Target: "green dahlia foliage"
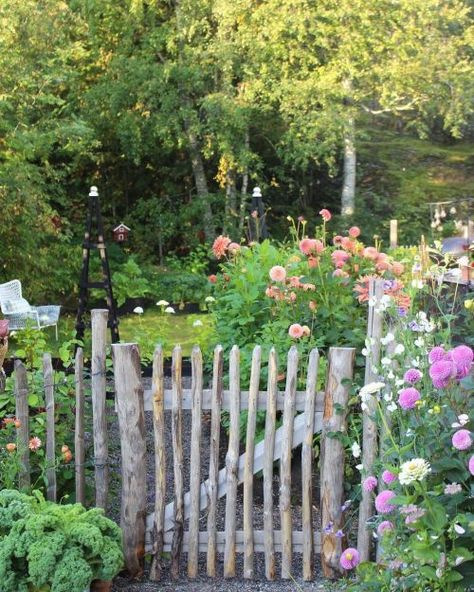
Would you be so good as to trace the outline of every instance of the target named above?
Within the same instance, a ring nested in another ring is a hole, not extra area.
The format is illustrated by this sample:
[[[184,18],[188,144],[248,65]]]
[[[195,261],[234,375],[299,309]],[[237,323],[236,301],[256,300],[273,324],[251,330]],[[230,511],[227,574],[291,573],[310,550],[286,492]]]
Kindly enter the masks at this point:
[[[104,516],[102,510],[96,508],[86,511],[80,504],[60,505],[45,501],[39,493],[29,496],[14,490],[1,490],[0,495],[0,579],[2,592],[30,592],[36,590],[55,592],[81,592],[87,589],[93,579],[111,580],[122,568],[121,532],[118,526]]]
[[[393,312],[390,325],[382,339],[382,356],[377,370],[380,381],[364,387],[359,392],[362,411],[375,419],[382,434],[380,460],[372,467],[359,466],[362,478],[362,487],[374,497],[375,514],[368,524],[379,544],[378,561],[361,563],[357,568],[358,582],[347,587],[354,592],[372,591],[385,592],[442,592],[468,590],[474,586],[474,521],[473,374],[474,351],[465,344],[452,346],[449,325],[453,318],[419,310],[404,315]],[[342,553],[341,566],[348,571],[360,563],[357,549],[350,548]],[[420,282],[420,293],[428,292],[430,287]]]

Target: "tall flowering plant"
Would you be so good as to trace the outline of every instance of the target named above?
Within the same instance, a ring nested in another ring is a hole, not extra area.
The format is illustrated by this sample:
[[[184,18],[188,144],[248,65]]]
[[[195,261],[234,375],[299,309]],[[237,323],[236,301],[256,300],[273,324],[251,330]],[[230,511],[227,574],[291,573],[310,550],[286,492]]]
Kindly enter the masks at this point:
[[[223,235],[216,239],[213,246],[213,254],[220,262],[220,273],[210,276],[209,280],[213,286],[215,301],[213,308],[218,339],[227,348],[236,342],[243,349],[242,356],[244,371],[249,367],[250,351],[255,343],[276,347],[280,356],[284,356],[291,345],[296,344],[303,356],[314,346],[324,350],[330,346],[357,346],[363,343],[366,330],[366,308],[363,303],[368,299],[368,284],[371,277],[386,278],[386,293],[397,300],[398,305],[406,310],[410,303],[403,284],[404,265],[380,250],[380,245],[366,247],[359,239],[360,229],[352,226],[344,235],[329,235],[331,215],[328,210],[321,210],[322,223],[309,235],[306,221],[289,219],[291,233],[288,241],[278,244],[267,241],[241,246]]]
[[[474,354],[472,349],[464,344],[449,348],[449,335],[443,332],[440,322],[421,311],[410,317],[404,316],[392,320],[391,329],[382,339],[385,351],[377,370],[381,379],[378,390],[372,393],[366,388],[360,392],[362,408],[372,408],[367,402],[367,397],[376,397],[376,418],[382,434],[380,463],[368,471],[361,465],[362,487],[373,493],[376,512],[367,527],[372,529],[380,547],[380,561],[358,565],[358,583],[349,586],[350,590],[380,590],[387,591],[410,590],[424,592],[437,591],[466,590],[474,584],[474,472],[472,374]],[[341,564],[344,569],[356,568],[353,561],[350,565],[341,558]]]

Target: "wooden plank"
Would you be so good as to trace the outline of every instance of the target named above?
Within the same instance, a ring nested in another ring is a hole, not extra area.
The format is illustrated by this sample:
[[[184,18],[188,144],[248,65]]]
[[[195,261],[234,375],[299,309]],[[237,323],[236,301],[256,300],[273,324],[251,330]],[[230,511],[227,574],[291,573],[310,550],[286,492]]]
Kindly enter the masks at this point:
[[[56,502],[57,486],[56,482],[55,431],[55,410],[54,387],[54,381],[51,354],[45,353],[43,356],[43,381],[45,396],[46,418],[46,463],[47,497],[48,501]]]
[[[192,410],[192,393],[191,389],[183,389],[182,394],[182,410]],[[295,399],[295,410],[301,412],[305,410],[306,391],[297,391]],[[212,389],[203,389],[202,410],[212,410]],[[267,390],[259,391],[257,402],[257,410],[265,410],[267,405]],[[222,394],[222,410],[229,410],[232,400],[230,390],[224,390]],[[164,395],[164,404],[165,410],[171,410],[172,406],[172,389],[166,389]],[[145,411],[153,411],[153,402],[151,390],[145,390]],[[324,392],[318,392],[316,396],[316,412],[323,412],[324,400]],[[284,407],[285,395],[283,391],[277,391],[276,402],[278,411],[283,411]],[[241,391],[241,410],[246,410],[248,406],[249,391]]]
[[[381,341],[383,326],[383,314],[379,307],[384,291],[383,286],[384,280],[371,280],[369,284],[369,297],[375,300],[375,305],[369,307],[369,320],[367,330],[368,345],[369,354],[366,359],[366,363],[364,384],[369,384],[379,379],[375,370],[380,363]],[[377,457],[378,443],[377,424],[372,419],[376,414],[376,402],[375,397],[371,397],[367,403],[368,409],[363,414],[362,459],[365,474],[370,475]],[[371,532],[367,529],[367,521],[373,514],[373,497],[371,492],[366,491],[362,487],[362,497],[359,507],[359,516],[357,545],[360,555],[361,561],[369,561],[372,540]]]
[[[294,420],[293,449],[303,443],[304,438],[305,428],[304,414],[299,414]],[[254,463],[254,474],[263,469],[265,441],[261,441],[255,446]],[[281,456],[282,443],[283,439],[283,428],[281,427],[275,431],[275,443],[274,448],[273,461],[279,460]],[[217,493],[219,499],[227,494],[226,467],[219,471],[218,478],[218,488]],[[174,502],[170,502],[165,509],[165,532],[174,528]],[[201,484],[200,510],[207,510],[209,503],[207,492],[210,486],[208,479]],[[243,483],[244,471],[245,454],[242,454],[239,459],[238,468],[238,483]],[[322,414],[316,412],[315,417],[315,433],[321,431],[322,421]],[[189,491],[184,495],[184,518],[189,518]],[[153,514],[150,514],[147,520],[147,529],[153,529]]]
[[[20,454],[21,469],[19,473],[19,489],[29,488],[31,483],[29,455],[29,419],[28,396],[28,381],[26,368],[20,360],[15,360],[14,364],[15,376],[16,419],[20,421],[20,426],[17,430],[18,445]]]
[[[170,571],[172,579],[177,579],[179,576],[179,566],[182,547],[182,542],[184,527],[184,499],[183,466],[182,427],[182,350],[179,344],[173,349],[172,360],[172,390],[173,394],[172,409],[172,436],[173,458],[174,490],[174,530],[171,554],[171,566]]]
[[[217,506],[218,492],[219,458],[220,429],[221,413],[221,406],[223,386],[223,348],[219,344],[214,351],[212,394],[212,406],[211,417],[210,440],[209,475],[207,493],[208,504],[209,506],[207,524],[208,541],[207,550],[207,575],[210,577],[216,577],[216,548],[217,541],[216,536]],[[204,499],[202,495],[200,499]]]
[[[203,379],[203,370],[202,355],[198,346],[195,346],[192,351],[191,359],[192,365],[192,380],[193,402],[191,436],[190,477],[190,506],[189,529],[188,564],[188,577],[192,579],[197,578],[198,568],[199,528],[200,497],[201,441],[201,433],[202,429],[201,422],[201,411]]]
[[[143,401],[143,391],[140,374],[140,357],[137,344],[112,344],[114,368],[114,375],[121,448],[122,470],[121,527],[123,534],[123,548],[126,568],[133,577],[141,575],[143,571],[145,536],[146,496],[146,440]]]
[[[166,464],[164,408],[164,384],[163,351],[160,344],[155,350],[153,358],[152,386],[153,396],[153,421],[155,464],[155,503],[154,540],[153,555],[150,570],[150,579],[153,581],[160,581],[162,572],[162,564],[164,521],[165,500],[166,492]]]
[[[306,382],[306,391],[307,397],[304,415],[305,419],[305,434],[302,449],[301,461],[302,465],[302,521],[303,543],[303,579],[307,581],[312,580],[314,568],[313,529],[313,517],[312,510],[313,506],[312,485],[313,465],[314,459],[313,448],[314,426],[314,412],[319,360],[319,352],[315,349],[310,352]]]
[[[234,345],[230,353],[229,368],[229,381],[231,396],[229,437],[228,449],[226,457],[226,482],[227,486],[225,516],[225,525],[226,541],[224,553],[224,578],[235,577],[236,573],[235,567],[236,527],[236,509],[239,463],[240,419],[240,352],[237,346]]]
[[[344,447],[341,441],[327,434],[336,432],[347,433],[346,417],[350,386],[345,381],[352,381],[355,352],[355,348],[330,348],[329,355],[329,366],[326,387],[326,396],[321,443],[321,509],[322,543],[321,560],[323,573],[326,577],[334,578],[341,574],[342,570],[339,563],[342,550],[342,539],[335,536],[336,532],[343,528],[343,514],[341,510],[344,493]],[[325,533],[324,529],[331,524],[333,530],[329,533]]]
[[[398,242],[398,221],[397,219],[393,219],[391,220],[390,221],[390,234],[389,241],[390,247],[391,249],[396,248],[397,248]]]
[[[265,575],[268,580],[274,580],[276,575],[275,560],[275,552],[273,522],[273,464],[275,456],[275,440],[278,381],[278,363],[277,354],[274,347],[269,352],[268,375],[268,380],[267,393],[268,391],[265,431],[263,458],[263,473],[264,483],[263,487],[264,499],[264,536],[265,558]]]
[[[84,421],[85,407],[84,382],[83,371],[84,362],[83,355],[83,350],[79,347],[76,352],[75,359],[75,422],[74,445],[75,471],[75,484],[76,502],[85,505],[85,468],[84,466],[85,460]]]
[[[96,506],[105,509],[107,505],[108,487],[108,449],[106,403],[106,345],[108,309],[94,309],[91,311],[92,339],[91,380],[93,415],[93,435],[94,445]]]
[[[265,535],[264,531],[258,530],[254,530],[254,548],[256,553],[264,552],[264,543]],[[292,531],[294,551],[298,553],[303,553],[303,533],[300,531]],[[236,530],[236,552],[244,553],[244,530]],[[216,532],[216,548],[218,552],[223,552],[225,547],[225,532]],[[206,552],[209,536],[208,532],[200,532],[199,553]],[[164,534],[164,552],[169,552],[171,548],[173,534],[171,530]],[[313,543],[315,552],[320,552],[321,546],[321,536],[319,532],[313,532]],[[275,529],[274,533],[275,551],[281,553],[281,531]],[[186,553],[188,546],[189,536],[189,532],[184,532],[183,539],[183,549]],[[147,552],[151,545],[151,541],[147,542]]]
[[[257,398],[259,390],[261,361],[261,350],[260,346],[256,346],[253,351],[252,360],[249,392],[247,425],[246,438],[246,450],[244,466],[243,511],[244,539],[244,567],[243,572],[244,578],[249,579],[254,577],[254,555],[253,532],[253,467],[255,444],[255,437],[257,406]]]
[[[285,407],[283,413],[283,438],[280,462],[280,498],[279,503],[280,507],[282,538],[282,552],[281,579],[289,579],[291,576],[292,560],[292,520],[291,497],[291,459],[293,432],[293,424],[295,411],[294,406],[297,383],[298,365],[298,352],[296,347],[293,345],[288,354],[285,396]]]

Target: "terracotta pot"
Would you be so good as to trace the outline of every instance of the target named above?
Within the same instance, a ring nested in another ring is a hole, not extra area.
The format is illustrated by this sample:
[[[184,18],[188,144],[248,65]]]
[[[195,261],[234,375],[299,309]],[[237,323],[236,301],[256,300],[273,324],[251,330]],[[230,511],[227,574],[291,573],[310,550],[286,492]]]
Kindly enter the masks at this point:
[[[112,581],[94,580],[91,584],[90,588],[90,592],[110,592],[112,587]]]

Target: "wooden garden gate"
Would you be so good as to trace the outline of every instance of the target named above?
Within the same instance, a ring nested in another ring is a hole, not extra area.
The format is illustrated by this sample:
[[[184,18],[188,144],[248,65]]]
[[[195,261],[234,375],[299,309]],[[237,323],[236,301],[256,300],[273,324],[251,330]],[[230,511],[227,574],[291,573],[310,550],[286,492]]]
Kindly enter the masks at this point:
[[[325,391],[316,390],[319,358],[317,350],[310,352],[307,368],[300,369],[296,346],[289,349],[286,369],[286,385],[283,393],[278,390],[278,361],[274,349],[269,353],[267,390],[260,391],[261,349],[257,346],[253,351],[249,391],[240,390],[240,351],[235,345],[229,354],[229,390],[223,388],[223,350],[219,345],[214,352],[212,389],[203,389],[202,355],[198,347],[192,351],[192,386],[188,391],[182,388],[182,352],[179,346],[174,348],[172,363],[172,389],[164,389],[163,353],[160,347],[154,353],[152,390],[143,392],[140,370],[139,350],[136,344],[113,344],[116,399],[122,450],[122,500],[121,519],[127,568],[133,575],[142,572],[144,552],[152,554],[151,578],[158,581],[163,573],[162,555],[167,552],[171,558],[171,577],[180,577],[185,553],[188,578],[198,577],[198,553],[207,553],[207,576],[217,576],[217,553],[223,553],[223,576],[236,577],[236,553],[243,553],[243,578],[255,577],[254,554],[263,551],[265,558],[265,575],[270,580],[276,578],[276,553],[281,554],[280,576],[285,579],[302,575],[292,573],[293,553],[303,553],[303,578],[310,581],[314,575],[314,552],[321,552],[324,573],[328,576],[338,575],[342,540],[333,534],[342,527],[343,479],[344,474],[343,445],[334,435],[346,429],[346,411],[355,353],[353,348],[330,348]],[[144,414],[146,410],[153,411],[155,458],[155,495],[154,512],[146,517],[146,451]],[[302,444],[302,529],[293,529],[291,495],[291,474],[292,450]],[[320,489],[320,524],[332,524],[332,532],[316,532],[313,525],[313,437],[321,431]],[[182,409],[192,410],[190,473],[190,489],[185,494],[183,484],[183,444]],[[253,529],[254,474],[263,472],[263,530]],[[230,424],[225,466],[219,470],[219,443],[222,410],[229,411]],[[275,531],[273,521],[274,498],[272,488],[274,461],[279,461],[279,508],[281,527]],[[202,411],[210,411],[210,438],[205,456],[202,455]],[[254,443],[257,410],[266,410],[264,440]],[[174,483],[173,502],[166,504],[166,463],[173,465]],[[237,488],[243,482],[243,529],[238,531],[236,523]],[[238,450],[241,410],[247,410],[245,453]],[[225,530],[217,530],[217,500],[225,495]],[[165,411],[171,411],[172,450],[165,450]],[[306,391],[296,390],[304,369]]]

